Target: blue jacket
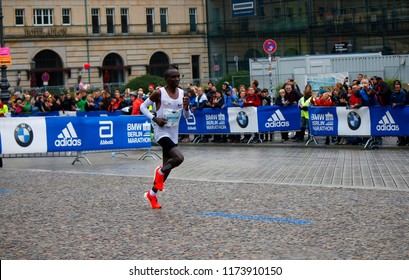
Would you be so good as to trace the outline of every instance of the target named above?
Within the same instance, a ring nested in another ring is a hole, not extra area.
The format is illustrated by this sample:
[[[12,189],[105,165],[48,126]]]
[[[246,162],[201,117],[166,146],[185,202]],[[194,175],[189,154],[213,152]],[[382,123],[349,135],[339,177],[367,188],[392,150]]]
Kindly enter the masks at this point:
[[[224,106],[222,107],[237,107],[238,105],[238,99],[236,94],[232,93],[231,95],[224,95]],[[233,102],[236,102],[236,104],[233,104]]]
[[[392,91],[390,102],[391,104],[395,103],[398,106],[405,106],[407,95],[405,91],[403,90],[398,91],[400,92]]]

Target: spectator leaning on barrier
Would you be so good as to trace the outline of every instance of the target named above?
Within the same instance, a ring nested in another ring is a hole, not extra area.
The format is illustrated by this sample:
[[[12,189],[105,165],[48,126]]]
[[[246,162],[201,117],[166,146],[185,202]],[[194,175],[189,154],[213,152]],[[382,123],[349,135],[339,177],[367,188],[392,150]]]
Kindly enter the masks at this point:
[[[192,112],[199,110],[199,111],[205,108],[209,102],[206,95],[201,87],[197,87],[196,90],[197,90],[196,95],[197,93],[194,104],[190,108]],[[207,135],[203,135],[201,141],[206,142],[210,141],[209,140],[209,136]]]
[[[201,110],[206,107],[206,103],[208,103],[208,100],[206,94],[204,94],[203,89],[200,87],[198,87],[197,90],[197,95],[195,99],[195,103],[191,108],[193,113],[196,110]]]
[[[215,109],[219,108],[220,110],[224,104],[224,99],[222,95],[221,91],[217,90],[212,99],[209,103],[209,107]],[[223,143],[227,142],[227,135],[226,137],[222,137],[222,135],[220,135],[216,134],[215,136],[214,134],[214,140],[213,138],[212,142]]]
[[[85,111],[85,105],[87,102],[87,90],[85,89],[81,89],[80,92],[80,94],[75,97],[76,105],[77,108],[81,111]]]
[[[374,83],[373,86],[376,92],[377,92],[377,96],[379,104],[383,106],[387,106],[390,105],[390,97],[392,92],[391,89],[388,84],[385,83],[381,77],[376,77],[373,82]]]
[[[243,104],[244,107],[257,107],[261,106],[261,100],[259,96],[256,92],[256,89],[259,90],[258,88],[255,89],[254,87],[250,86],[248,89],[248,95],[247,95],[244,103]],[[243,139],[240,141],[243,143],[247,143],[251,137],[251,135],[245,135]],[[253,134],[253,139],[255,135],[256,136],[258,137],[258,134]],[[254,80],[253,83],[254,85]]]
[[[0,117],[5,117],[8,112],[9,112],[8,110],[8,106],[5,104],[4,104],[2,99],[0,99]]]
[[[92,94],[88,94],[86,98],[86,102],[84,107],[86,112],[91,111],[96,111],[100,109],[96,108],[93,95]]]
[[[348,106],[346,106],[350,109],[357,109],[361,107],[362,105],[362,100],[360,95],[358,91],[359,90],[359,86],[357,85],[353,85],[351,89],[351,94],[348,101]]]
[[[239,107],[243,108],[244,107],[244,103],[246,99],[247,94],[246,89],[242,89],[239,91],[238,102]]]
[[[261,91],[260,95],[261,101],[261,106],[271,106],[272,101],[271,97],[267,88],[263,88]],[[273,141],[274,137],[274,134],[272,133],[267,133],[262,136],[262,140],[265,141]]]
[[[377,99],[376,92],[371,83],[371,82],[366,79],[365,79],[360,83],[363,85],[360,91],[361,95],[363,98],[363,100],[365,95],[365,99],[366,97],[364,104],[363,102],[363,106],[378,106],[379,104],[378,100]]]
[[[298,102],[302,95],[298,89],[297,90],[298,86],[296,87],[295,87],[290,83],[285,84],[284,90],[285,90],[289,100],[289,105],[298,105]],[[296,134],[290,139],[296,140],[298,136],[299,138],[300,131],[297,131]]]
[[[391,100],[390,98],[392,108],[400,108],[404,107],[406,103],[407,93],[402,89],[401,82],[397,80],[397,81],[394,82],[394,91],[393,89],[391,96]],[[406,137],[402,136],[398,136],[398,146],[403,146],[407,144]]]
[[[194,87],[190,87],[187,91],[187,95],[188,99],[189,107],[190,108],[195,105],[196,95],[196,88]],[[187,135],[181,135],[181,142],[186,142],[184,143],[191,142],[191,140],[189,134],[185,134]]]
[[[301,131],[297,138],[297,140],[302,141],[304,141],[305,131],[309,129],[309,118],[308,107],[309,107],[312,96],[312,90],[311,85],[307,84],[304,91],[303,97],[300,98],[298,105],[301,111],[301,119],[300,123]]]
[[[19,97],[13,104],[11,108],[10,107],[10,112],[15,115],[19,115],[23,113],[23,102]]]
[[[290,101],[288,96],[285,90],[284,89],[280,89],[279,91],[279,95],[275,100],[275,105],[280,106],[288,106],[290,105]],[[289,140],[289,136],[288,132],[281,132],[281,142],[285,142],[285,141]]]
[[[225,85],[227,86],[223,86],[223,93],[224,103],[222,107],[222,108],[235,107],[239,107],[239,98],[232,87],[227,84]],[[232,134],[228,135],[223,135],[222,140],[222,142],[229,142],[236,143],[240,142],[240,137],[242,137],[238,134]]]
[[[139,115],[141,114],[140,109],[141,104],[143,103],[143,99],[139,97],[136,93],[132,91],[130,94],[130,96],[132,103],[132,110],[131,115]]]
[[[334,103],[332,99],[332,92],[326,92],[322,94],[322,96],[317,99],[311,99],[312,103],[313,101],[316,106],[326,106],[326,107],[330,106],[334,106]],[[328,135],[326,138],[325,144],[328,145],[330,144],[330,138]]]
[[[76,106],[75,101],[72,97],[71,92],[70,94],[69,92],[65,94],[65,98],[63,102],[62,103],[62,109],[65,111],[76,111]]]

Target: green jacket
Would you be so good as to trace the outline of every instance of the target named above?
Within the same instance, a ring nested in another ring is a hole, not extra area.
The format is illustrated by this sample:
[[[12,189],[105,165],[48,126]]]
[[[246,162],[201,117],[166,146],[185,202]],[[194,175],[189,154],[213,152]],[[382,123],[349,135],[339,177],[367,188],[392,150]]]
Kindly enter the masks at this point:
[[[85,111],[85,105],[87,101],[85,100],[87,99],[83,99],[79,100],[76,104],[77,108],[81,109],[79,110],[81,111]]]

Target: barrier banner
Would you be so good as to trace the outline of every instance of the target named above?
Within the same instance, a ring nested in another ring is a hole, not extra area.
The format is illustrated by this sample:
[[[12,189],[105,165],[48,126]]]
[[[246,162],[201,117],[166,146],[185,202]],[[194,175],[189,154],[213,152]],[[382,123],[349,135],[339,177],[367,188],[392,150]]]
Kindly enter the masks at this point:
[[[77,118],[68,117],[50,118],[46,118],[48,151],[52,152],[59,151],[81,151],[104,150],[116,149],[137,148],[149,148],[151,145],[151,126],[146,117],[140,116],[135,116],[131,117],[99,117]]]
[[[369,107],[362,107],[358,109],[348,109],[345,107],[336,107],[337,116],[338,120],[338,135],[353,136],[371,136],[371,119],[370,114]]]
[[[198,110],[194,111],[194,114],[187,120],[183,115],[180,122],[179,129],[179,133],[184,134],[226,134],[230,132],[230,126],[229,128],[227,109],[220,109],[204,108],[206,109]]]
[[[247,107],[243,108],[237,107],[229,107],[228,110],[230,130],[231,133],[253,133],[258,131],[258,122],[257,107]]]
[[[318,136],[330,136],[338,134],[338,120],[336,112],[336,107],[309,107],[309,126],[311,135]]]
[[[282,131],[299,130],[301,114],[300,109],[296,106],[288,106],[284,107],[276,106],[261,106],[259,107],[247,107],[243,108],[237,107],[232,107],[221,109],[216,109],[206,108],[202,110],[196,110],[192,116],[187,120],[183,117],[180,124],[179,133],[184,134],[215,134],[244,133],[249,133]]]
[[[40,153],[66,151],[89,151],[142,148],[151,148],[151,123],[143,116],[122,116],[120,117],[86,117],[81,118],[65,117],[8,118],[4,118],[0,123],[1,149],[1,154]]]
[[[289,131],[292,130],[300,130],[301,111],[295,104],[290,106],[262,106],[257,108],[258,114],[258,125],[259,123],[258,131],[261,132]]]
[[[309,122],[311,134],[315,136],[335,136],[339,135],[346,136],[370,136],[371,132],[371,121],[369,107],[362,107],[359,109],[348,109],[345,107],[309,107]]]
[[[47,140],[45,118],[39,117],[41,118],[1,118],[0,124],[1,146],[1,154],[27,153],[42,153],[47,152]]]
[[[372,107],[362,107],[358,109],[348,109],[344,107],[309,107],[309,122],[312,136],[335,136],[339,135],[344,136],[405,136],[409,135],[409,126],[407,122],[409,119],[409,106],[393,108],[390,106],[376,106]]]
[[[408,125],[409,117],[409,107],[399,107],[393,108],[390,106],[385,107],[377,106],[375,107],[370,107],[371,117],[372,120],[371,125],[371,135],[376,136],[398,136],[409,135],[409,123]]]

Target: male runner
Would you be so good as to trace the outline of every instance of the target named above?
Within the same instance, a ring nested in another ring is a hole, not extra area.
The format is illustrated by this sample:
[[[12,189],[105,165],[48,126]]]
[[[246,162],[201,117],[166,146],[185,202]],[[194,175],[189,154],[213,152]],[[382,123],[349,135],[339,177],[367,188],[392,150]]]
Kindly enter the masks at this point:
[[[180,80],[180,75],[178,69],[167,69],[164,74],[166,82],[166,86],[155,90],[144,102],[141,106],[140,110],[146,117],[155,122],[154,131],[155,141],[163,148],[163,166],[158,166],[155,170],[154,180],[152,189],[145,193],[145,197],[149,200],[153,209],[158,209],[162,207],[157,200],[157,191],[162,191],[164,187],[164,182],[172,169],[178,166],[183,162],[184,157],[177,146],[178,140],[178,131],[181,115],[183,110],[185,118],[189,118],[191,114],[189,108],[188,97],[184,96],[184,91],[178,87]],[[156,104],[156,117],[148,109],[152,104]]]

